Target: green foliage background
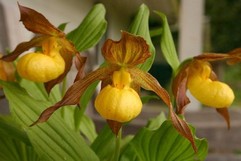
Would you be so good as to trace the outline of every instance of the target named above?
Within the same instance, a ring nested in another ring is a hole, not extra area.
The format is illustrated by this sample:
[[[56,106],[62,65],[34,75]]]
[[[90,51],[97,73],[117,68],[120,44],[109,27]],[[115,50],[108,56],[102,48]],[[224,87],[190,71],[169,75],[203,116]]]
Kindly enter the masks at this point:
[[[212,51],[219,52],[227,52],[233,49],[241,46],[241,20],[241,0],[217,0],[219,1],[211,0],[206,0],[206,7],[205,5],[206,15],[210,18],[211,30],[211,41]]]

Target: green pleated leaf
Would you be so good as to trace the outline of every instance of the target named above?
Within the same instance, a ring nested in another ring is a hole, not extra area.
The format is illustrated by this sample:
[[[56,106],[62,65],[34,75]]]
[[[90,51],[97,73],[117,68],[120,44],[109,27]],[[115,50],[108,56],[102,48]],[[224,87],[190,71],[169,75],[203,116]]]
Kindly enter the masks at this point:
[[[50,101],[54,104],[55,103],[61,99],[61,96],[60,89],[59,85],[55,85],[55,87],[53,87],[49,95],[48,93],[47,93],[43,83],[38,83],[30,81],[25,79],[21,79],[20,83],[19,83],[21,87],[25,89],[29,95],[29,96],[33,97],[33,99],[37,100]]]
[[[101,161],[110,161],[114,153],[115,149],[115,141],[116,137],[108,126],[106,125],[100,132],[94,142],[92,143],[91,147],[95,152],[97,154]]]
[[[80,125],[80,130],[81,132],[89,141],[90,142],[92,143],[95,139],[97,136],[96,129],[95,131],[95,126],[93,120],[89,117],[85,115],[84,114],[81,118]]]
[[[178,161],[202,161],[206,158],[208,148],[207,147],[207,141],[203,139],[195,139],[196,145],[198,149],[198,153],[195,153],[189,141],[180,135],[177,131],[173,126],[171,121],[168,120],[163,122],[161,126],[155,130],[148,128],[144,128],[140,130],[129,144],[125,151],[122,153],[120,161]],[[194,129],[191,130],[195,133]]]
[[[8,116],[0,116],[0,135],[2,136],[6,136],[10,138],[17,139],[22,142],[30,146],[31,146],[30,140],[29,139],[25,131],[20,128],[20,126],[15,123],[10,116],[6,117]]]
[[[43,161],[36,153],[33,148],[34,147],[29,146],[18,140],[13,139],[8,137],[2,137],[0,134],[0,161]]]
[[[75,46],[78,51],[83,51],[95,45],[101,38],[105,32],[106,31],[107,23],[105,19],[105,11],[106,13],[104,6],[101,4],[96,4],[87,15],[79,26],[67,35],[67,38],[73,42]]]
[[[161,43],[161,49],[163,53],[163,55],[169,65],[172,67],[173,71],[177,72],[175,71],[177,70],[180,63],[178,58],[174,43],[172,36],[167,19],[165,15],[163,13],[155,11],[157,12],[155,12],[162,20],[162,28]]]
[[[145,63],[143,63],[140,67],[142,70],[147,71],[151,68],[151,64],[152,65],[155,58],[155,49],[152,43],[149,31],[149,11],[148,7],[144,4],[142,4],[139,9],[137,14],[134,19],[129,30],[130,33],[141,36],[146,40],[148,45],[149,45],[151,54],[152,54],[150,58],[147,59]]]
[[[15,123],[10,116],[0,116],[0,161],[36,161],[40,160],[33,148],[28,137],[26,133],[23,129],[19,128],[21,127]]]
[[[29,96],[27,92],[16,83],[7,83],[0,80],[0,84],[3,86],[5,95],[9,101],[10,109],[11,113],[18,122],[25,128],[32,145],[36,151],[38,155],[44,157],[45,160],[53,161],[57,160],[80,161],[85,161],[87,160],[96,161],[100,160],[90,148],[82,137],[77,133],[73,130],[68,127],[58,113],[58,112],[49,119],[48,122],[44,123],[31,127],[28,126],[33,123],[38,118],[40,114],[44,109],[53,104],[49,101],[42,101],[36,100]]]

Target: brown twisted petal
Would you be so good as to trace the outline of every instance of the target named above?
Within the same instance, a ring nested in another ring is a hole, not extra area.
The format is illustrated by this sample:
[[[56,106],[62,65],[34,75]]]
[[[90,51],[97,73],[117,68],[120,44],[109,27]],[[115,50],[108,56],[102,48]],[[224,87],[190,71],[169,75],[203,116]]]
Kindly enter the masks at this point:
[[[53,36],[57,36],[61,37],[64,36],[64,33],[54,26],[40,13],[30,8],[22,6],[18,4],[19,5],[20,15],[21,13],[20,21],[22,21],[24,25],[28,30],[33,32],[35,33],[47,35]]]
[[[122,31],[122,38],[118,41],[114,41],[110,39],[107,40],[104,44],[102,49],[102,53],[107,62],[111,63],[112,64],[117,64],[123,66],[135,66],[139,64],[144,63],[147,58],[151,56],[151,54],[149,51],[149,47],[145,40],[142,37],[133,35],[127,32]]]
[[[48,38],[49,38],[49,36],[41,35],[42,36],[37,36],[33,38],[29,41],[23,42],[17,45],[17,46],[10,54],[6,55],[4,55],[1,59],[1,60],[6,61],[13,61],[20,55],[24,52],[30,49],[31,48],[35,47],[39,47],[43,44],[41,43]]]
[[[195,152],[197,152],[197,148],[195,142],[194,143],[194,138],[190,129],[187,123],[182,119],[174,112],[173,108],[168,92],[164,89],[152,75],[146,72],[144,72],[137,68],[132,68],[128,70],[132,76],[134,82],[143,88],[154,92],[161,98],[168,107],[169,109],[170,115],[173,125],[181,135],[188,139],[190,141]]]

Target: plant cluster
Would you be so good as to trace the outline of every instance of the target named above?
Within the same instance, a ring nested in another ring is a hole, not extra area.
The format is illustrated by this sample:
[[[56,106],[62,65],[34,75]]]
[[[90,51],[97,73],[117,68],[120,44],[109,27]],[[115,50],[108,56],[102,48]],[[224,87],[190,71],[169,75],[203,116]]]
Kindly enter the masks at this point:
[[[226,84],[220,81],[212,69],[211,62],[225,60],[230,64],[239,63],[241,56],[240,48],[227,53],[205,53],[182,62],[178,59],[172,37],[166,17],[162,12],[155,12],[160,18],[162,31],[160,41],[163,56],[172,69],[173,75],[171,84],[172,92],[170,93],[160,85],[158,81],[148,72],[155,58],[155,50],[150,37],[148,24],[149,18],[149,9],[145,4],[141,5],[128,30],[120,31],[121,39],[117,41],[108,38],[103,45],[101,51],[105,61],[97,69],[85,74],[86,57],[82,56],[81,52],[89,49],[97,44],[105,32],[108,24],[105,19],[105,7],[101,4],[96,4],[76,29],[68,33],[64,33],[65,23],[58,28],[53,25],[40,13],[30,8],[19,5],[22,23],[29,31],[37,34],[30,41],[19,43],[15,49],[10,53],[1,57],[0,62],[0,84],[9,103],[10,109],[10,116],[0,116],[0,160],[9,161],[25,160],[34,161],[57,161],[61,160],[76,161],[100,161],[139,161],[143,160],[147,161],[198,160],[203,160],[207,157],[208,148],[207,141],[196,137],[194,128],[185,121],[185,109],[190,101],[186,93],[189,90],[193,96],[203,104],[209,107],[213,107],[226,121],[229,129],[230,125],[228,110],[235,97],[232,89]],[[132,135],[122,136],[123,126],[126,126],[141,113],[143,104],[141,94],[142,90],[152,91],[163,101],[168,110],[167,116],[160,111],[160,115],[150,119],[146,126],[142,127],[137,133]],[[101,88],[96,97],[94,103],[95,109],[108,124],[97,134],[93,120],[85,112],[88,104],[91,100],[100,82]],[[66,90],[66,77],[73,63],[74,63],[78,72],[72,85]],[[36,48],[35,52],[25,53],[32,48]]]

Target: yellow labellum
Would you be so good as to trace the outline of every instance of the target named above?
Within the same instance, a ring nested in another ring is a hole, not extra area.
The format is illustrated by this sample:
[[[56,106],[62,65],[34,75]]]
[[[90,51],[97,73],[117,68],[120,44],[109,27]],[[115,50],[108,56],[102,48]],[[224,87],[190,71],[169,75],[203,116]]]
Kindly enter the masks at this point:
[[[190,68],[187,86],[193,96],[203,104],[211,107],[220,108],[229,107],[232,103],[234,99],[234,94],[231,88],[226,84],[219,81],[212,81],[209,77],[211,73],[211,69],[208,63],[204,62],[196,62],[196,64],[191,67]],[[194,67],[196,68],[191,68]]]
[[[95,107],[98,113],[104,118],[108,120],[113,120],[119,122],[127,122],[131,120],[140,114],[142,107],[142,103],[140,98],[138,94],[135,90],[130,87],[131,79],[130,74],[123,69],[119,70],[121,71],[115,71],[113,75],[113,85],[108,85],[102,89],[96,98],[95,103]]]
[[[101,91],[98,95],[95,101],[95,106],[97,111],[103,118],[120,122],[127,122],[131,120],[140,114],[142,107],[142,103],[139,96],[136,91],[129,87],[125,87],[122,89],[117,88],[110,85],[109,85],[104,88]]]
[[[64,72],[65,68],[65,62],[63,58],[61,56],[59,52],[60,46],[59,48],[55,40],[51,39],[50,40],[43,43],[43,53],[29,53],[20,58],[17,64],[17,70],[20,76],[26,79],[37,82],[47,82],[56,78],[62,74]]]

